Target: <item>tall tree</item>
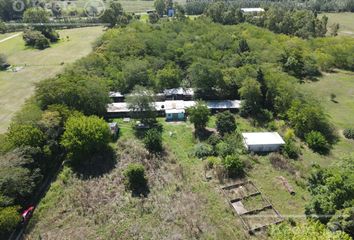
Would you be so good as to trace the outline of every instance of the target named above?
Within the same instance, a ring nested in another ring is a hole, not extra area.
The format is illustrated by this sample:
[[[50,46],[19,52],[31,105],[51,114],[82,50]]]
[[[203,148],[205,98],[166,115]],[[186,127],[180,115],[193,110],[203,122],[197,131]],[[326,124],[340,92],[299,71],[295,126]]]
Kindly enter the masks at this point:
[[[198,101],[195,106],[191,107],[187,109],[187,114],[188,112],[190,122],[193,123],[195,128],[196,132],[200,132],[201,131],[205,128],[210,116],[210,111],[204,102]]]
[[[128,108],[132,111],[133,117],[135,117],[139,119],[144,123],[150,123],[152,120],[154,123],[156,117],[155,113],[154,98],[154,93],[150,90],[144,87],[137,85],[132,92],[127,98],[126,101],[128,105]]]

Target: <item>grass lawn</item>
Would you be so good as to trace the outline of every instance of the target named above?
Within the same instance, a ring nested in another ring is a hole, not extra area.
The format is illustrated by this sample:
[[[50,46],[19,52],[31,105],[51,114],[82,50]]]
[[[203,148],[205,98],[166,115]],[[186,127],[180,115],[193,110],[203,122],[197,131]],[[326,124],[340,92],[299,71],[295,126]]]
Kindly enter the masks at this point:
[[[17,72],[0,72],[0,133],[5,132],[14,113],[19,110],[27,98],[33,94],[34,88],[34,84],[44,79],[52,77],[59,73],[65,66],[90,53],[92,49],[92,44],[102,33],[103,27],[90,27],[88,28],[83,28],[63,30],[59,31],[62,40],[49,48],[44,50],[39,50],[31,49],[25,46],[21,35],[4,42],[0,44],[0,52],[6,55],[10,64],[23,67],[23,69]],[[5,36],[0,35],[0,39]],[[69,40],[66,39],[68,35]]]
[[[325,73],[323,77],[318,80],[320,81],[302,84],[301,87],[304,91],[308,92],[317,98],[323,106],[337,129],[340,136],[339,142],[334,147],[328,156],[321,156],[310,151],[304,151],[304,158],[306,158],[308,163],[318,163],[324,166],[336,165],[339,160],[344,156],[352,153],[353,151],[354,141],[346,139],[342,136],[342,129],[350,127],[354,127],[354,72],[339,71],[335,73]],[[335,94],[337,96],[333,102],[330,97],[331,93]]]
[[[328,18],[328,23],[327,25],[328,27],[335,23],[339,23],[340,27],[338,34],[341,35],[354,37],[354,13],[347,12],[345,13],[328,13],[320,14],[320,16],[322,15],[326,15],[329,19]]]

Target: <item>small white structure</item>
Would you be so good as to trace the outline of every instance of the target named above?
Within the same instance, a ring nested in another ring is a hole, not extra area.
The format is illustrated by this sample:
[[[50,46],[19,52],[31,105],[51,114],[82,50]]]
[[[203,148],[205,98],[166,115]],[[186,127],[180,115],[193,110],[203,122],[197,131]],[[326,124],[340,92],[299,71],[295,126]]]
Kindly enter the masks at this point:
[[[262,8],[241,8],[241,11],[244,13],[258,13],[266,11]]]
[[[243,138],[245,146],[248,151],[255,152],[269,152],[278,151],[285,143],[281,136],[276,132],[254,132],[252,133],[242,133]]]

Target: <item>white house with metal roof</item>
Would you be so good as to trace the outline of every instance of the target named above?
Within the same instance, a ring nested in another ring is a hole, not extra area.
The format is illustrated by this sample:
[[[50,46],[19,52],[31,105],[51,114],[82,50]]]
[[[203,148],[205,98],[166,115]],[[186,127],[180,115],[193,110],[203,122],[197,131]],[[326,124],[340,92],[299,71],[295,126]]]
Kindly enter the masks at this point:
[[[244,144],[247,150],[253,152],[271,152],[278,151],[285,143],[281,136],[276,132],[250,132],[246,133],[242,133]]]

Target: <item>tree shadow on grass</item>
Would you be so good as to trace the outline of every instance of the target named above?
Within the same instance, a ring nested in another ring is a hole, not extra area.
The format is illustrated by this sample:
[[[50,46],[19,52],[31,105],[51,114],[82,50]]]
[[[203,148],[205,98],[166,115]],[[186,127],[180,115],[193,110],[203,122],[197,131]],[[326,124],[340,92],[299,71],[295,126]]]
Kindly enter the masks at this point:
[[[205,129],[201,129],[195,130],[194,134],[196,138],[197,138],[201,141],[203,141],[207,140],[212,134],[214,132],[207,129],[203,128]]]
[[[149,195],[150,191],[149,187],[147,184],[144,186],[142,186],[136,189],[132,190],[132,196],[135,197],[147,197]]]
[[[79,175],[84,179],[96,178],[108,173],[115,167],[117,161],[117,157],[115,151],[110,147],[105,148],[107,149],[102,149],[102,151],[87,158],[80,161],[75,161],[71,163],[71,166],[74,172],[75,172]]]

